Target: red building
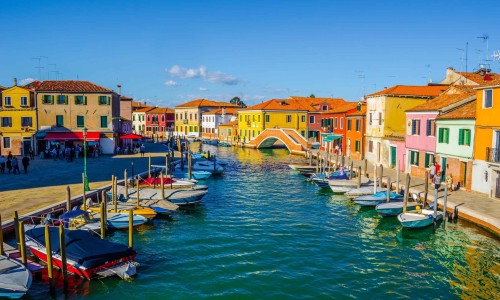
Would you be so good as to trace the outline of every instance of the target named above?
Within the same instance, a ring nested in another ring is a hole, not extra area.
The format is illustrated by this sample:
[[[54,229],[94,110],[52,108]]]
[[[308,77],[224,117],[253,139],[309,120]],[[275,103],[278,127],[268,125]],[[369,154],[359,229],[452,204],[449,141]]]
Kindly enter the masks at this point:
[[[345,102],[344,104],[340,105],[321,113],[321,148],[328,151],[337,149],[337,145],[340,151],[339,154],[346,152],[347,114],[354,112],[357,110],[358,103],[354,102]]]
[[[173,109],[167,108],[160,108],[158,107],[145,112],[146,118],[146,128],[145,135],[157,139],[161,139],[163,140],[169,136],[168,132],[172,132],[175,120],[175,113]]]

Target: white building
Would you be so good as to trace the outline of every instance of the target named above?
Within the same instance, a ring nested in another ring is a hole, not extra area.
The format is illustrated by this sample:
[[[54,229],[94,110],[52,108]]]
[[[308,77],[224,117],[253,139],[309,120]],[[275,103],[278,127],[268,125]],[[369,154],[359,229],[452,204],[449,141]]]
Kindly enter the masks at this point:
[[[224,124],[228,124],[229,122],[237,120],[237,109],[229,107],[230,108],[220,108],[209,111],[202,114],[202,138],[217,139],[218,135],[218,126]]]
[[[132,130],[134,134],[143,135],[146,133],[146,112],[147,112],[155,108],[156,107],[148,106],[142,106],[138,107],[134,107],[132,113]]]

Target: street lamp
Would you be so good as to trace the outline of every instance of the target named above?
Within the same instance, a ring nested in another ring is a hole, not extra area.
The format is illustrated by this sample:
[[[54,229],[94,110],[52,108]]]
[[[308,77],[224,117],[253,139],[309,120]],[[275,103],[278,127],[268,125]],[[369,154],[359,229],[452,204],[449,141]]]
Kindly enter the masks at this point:
[[[84,144],[83,142],[84,150],[84,190],[86,191],[90,191],[87,174],[87,145],[86,141],[87,133],[87,128],[85,127],[83,128],[83,132]]]

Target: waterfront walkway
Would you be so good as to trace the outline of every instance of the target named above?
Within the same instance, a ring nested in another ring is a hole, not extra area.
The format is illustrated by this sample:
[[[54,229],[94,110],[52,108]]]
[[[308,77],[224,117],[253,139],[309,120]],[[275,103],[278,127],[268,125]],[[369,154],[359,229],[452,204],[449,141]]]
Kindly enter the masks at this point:
[[[459,218],[467,220],[489,230],[497,236],[500,236],[500,199],[489,198],[487,195],[473,191],[458,190],[448,193],[447,206],[447,211],[452,213],[455,206],[462,203],[459,207]],[[410,184],[410,193],[419,195],[423,198],[425,187],[425,180],[421,178],[412,177]],[[396,186],[396,169],[384,168],[383,173],[384,177],[382,182],[387,183],[387,176],[390,177],[393,188]],[[444,181],[439,189],[438,200],[439,206],[441,209],[444,202],[444,188],[447,188]],[[428,202],[434,201],[434,196],[435,192],[434,185],[429,184],[428,195]],[[368,163],[367,171],[370,178],[373,178],[374,167],[372,163]],[[399,186],[404,186],[406,178],[406,173],[400,173]],[[353,160],[353,164],[355,169],[359,166],[364,167],[364,161],[358,160]],[[336,155],[330,155],[330,161],[334,163],[336,160]],[[320,155],[326,160],[327,154],[321,150]],[[314,151],[313,158],[317,155],[319,151]],[[350,164],[346,157],[345,162]]]

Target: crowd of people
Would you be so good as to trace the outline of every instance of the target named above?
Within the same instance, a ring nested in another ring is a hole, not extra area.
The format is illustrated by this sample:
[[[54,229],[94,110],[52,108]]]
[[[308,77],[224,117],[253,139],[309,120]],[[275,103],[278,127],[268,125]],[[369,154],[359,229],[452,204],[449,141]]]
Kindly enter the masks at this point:
[[[41,151],[40,154],[41,158],[45,158],[45,159],[49,158],[55,160],[65,160],[70,162],[74,159],[78,159],[81,155],[82,158],[84,154],[83,146],[79,145],[73,146],[66,146],[58,144],[45,149],[45,151]],[[86,154],[87,152],[87,158],[98,158],[102,151],[101,147],[97,144],[92,145],[87,145]]]
[[[432,184],[434,184],[435,188],[435,189],[439,189],[441,185],[442,180],[442,176],[441,167],[437,162],[432,163],[429,168],[430,170],[430,179]],[[446,177],[444,178],[446,186],[448,192],[452,192],[454,190],[453,179],[451,172],[447,172]]]
[[[23,159],[19,159],[10,152],[9,153],[6,158],[3,154],[0,157],[0,173],[5,174],[21,174],[20,167],[20,163],[22,166],[25,174],[29,173],[28,172],[28,167],[30,163],[31,162],[29,161],[34,159],[34,155],[32,155],[33,152],[30,148],[30,157],[26,156],[26,155],[21,158]]]

